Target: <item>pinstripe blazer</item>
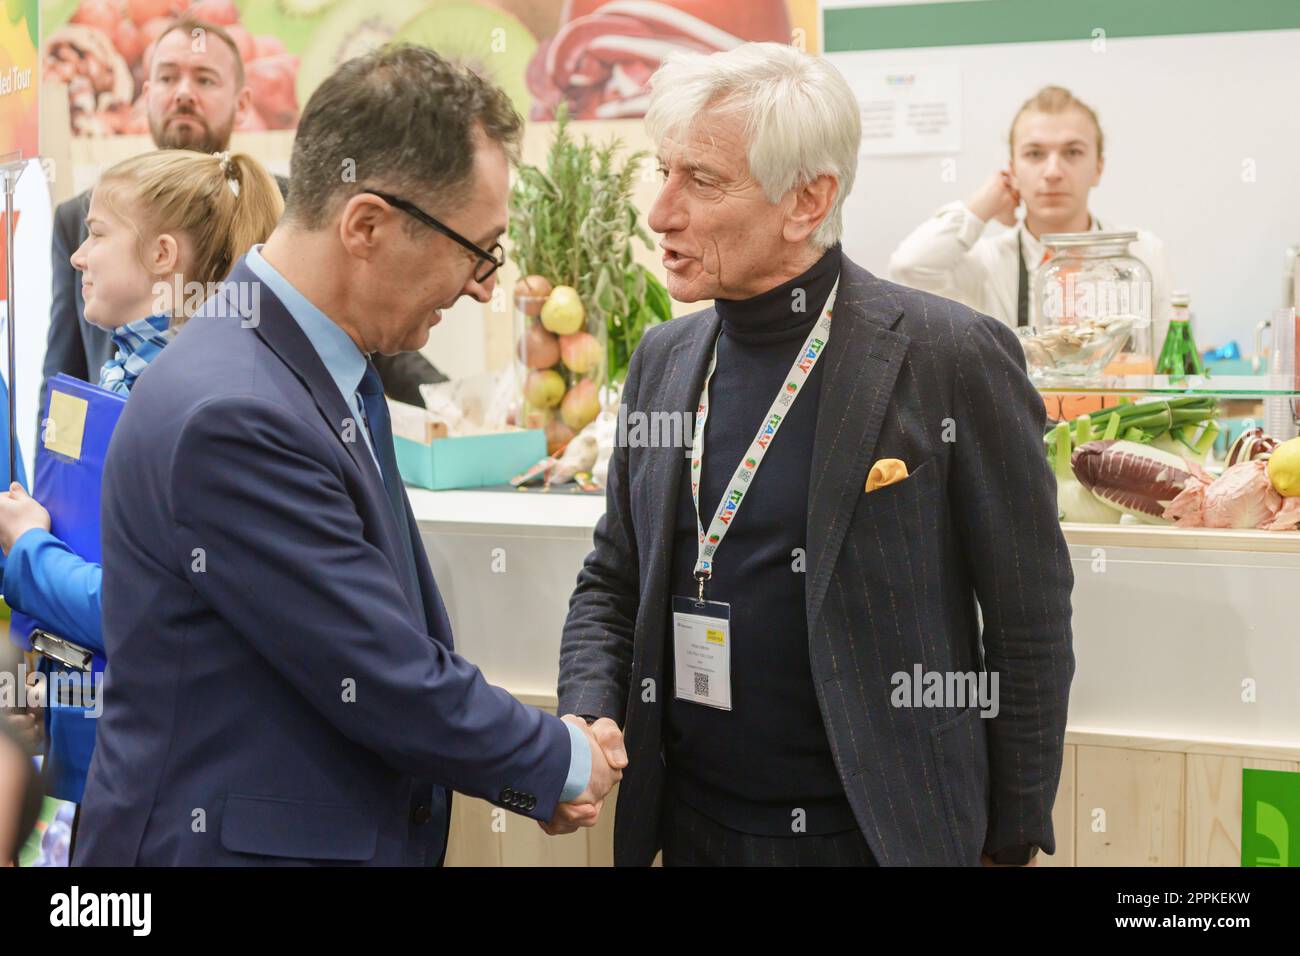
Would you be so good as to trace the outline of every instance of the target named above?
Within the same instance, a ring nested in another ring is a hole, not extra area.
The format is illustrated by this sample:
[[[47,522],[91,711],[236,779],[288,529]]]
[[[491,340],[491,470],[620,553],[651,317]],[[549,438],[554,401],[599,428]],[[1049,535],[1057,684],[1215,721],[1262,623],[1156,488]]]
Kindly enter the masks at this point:
[[[1030,843],[1055,851],[1051,817],[1061,766],[1069,688],[1074,667],[1071,639],[1072,570],[1057,516],[1054,480],[1043,453],[1044,404],[1027,376],[1016,334],[999,322],[952,301],[880,280],[845,258],[824,365],[808,502],[806,607],[810,662],[823,721],[846,794],[872,852],[881,865],[978,865],[981,852]],[[611,717],[623,727],[630,764],[618,791],[614,856],[618,865],[648,865],[659,847],[658,825],[664,776],[661,736],[664,695],[672,693],[672,675],[664,672],[674,514],[685,459],[681,447],[617,447],[611,461],[605,513],[572,596],[560,654],[559,712]],[[719,322],[712,308],[652,329],[634,354],[623,399],[628,411],[689,413],[694,410]],[[998,674],[998,713],[986,719],[978,706],[893,707],[893,676],[919,667],[925,672],[979,672]],[[868,494],[863,489],[871,463],[882,458],[903,459],[910,477]]]

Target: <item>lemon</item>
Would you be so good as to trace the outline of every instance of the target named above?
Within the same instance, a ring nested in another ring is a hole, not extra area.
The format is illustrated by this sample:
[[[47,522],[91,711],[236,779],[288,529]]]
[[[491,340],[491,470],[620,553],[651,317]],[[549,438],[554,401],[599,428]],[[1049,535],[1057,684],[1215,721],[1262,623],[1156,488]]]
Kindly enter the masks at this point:
[[[1270,456],[1267,467],[1267,474],[1277,492],[1286,498],[1300,496],[1300,437],[1280,443]]]

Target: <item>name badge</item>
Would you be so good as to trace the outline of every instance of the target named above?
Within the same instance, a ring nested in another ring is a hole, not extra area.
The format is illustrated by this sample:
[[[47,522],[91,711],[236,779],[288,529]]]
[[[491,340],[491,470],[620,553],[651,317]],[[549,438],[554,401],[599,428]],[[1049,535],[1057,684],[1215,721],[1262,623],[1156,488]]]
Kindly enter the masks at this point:
[[[729,711],[731,707],[730,666],[730,606],[726,603],[708,601],[700,602],[695,598],[675,596],[673,602],[674,665],[675,669],[675,698]]]

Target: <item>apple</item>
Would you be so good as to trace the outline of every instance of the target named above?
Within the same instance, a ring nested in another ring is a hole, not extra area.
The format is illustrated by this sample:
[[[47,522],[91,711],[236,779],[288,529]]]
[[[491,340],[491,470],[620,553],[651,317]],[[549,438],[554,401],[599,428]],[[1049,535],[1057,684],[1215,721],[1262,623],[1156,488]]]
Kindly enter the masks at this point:
[[[202,22],[223,26],[237,25],[239,21],[239,11],[232,0],[198,0],[186,10],[187,16]]]
[[[126,0],[126,12],[134,21],[138,25],[144,25],[149,19],[163,18],[172,19],[184,9],[187,3],[180,0]]]
[[[237,47],[241,61],[245,64],[250,62],[256,58],[256,45],[250,32],[240,24],[230,24],[224,27]]]
[[[603,355],[603,350],[598,339],[590,333],[583,331],[560,337],[558,341],[561,358],[566,366],[576,374],[584,374],[598,367]]]
[[[566,385],[563,377],[555,370],[536,370],[529,373],[524,385],[524,397],[529,404],[539,408],[553,408],[559,405],[565,394]]]
[[[119,5],[111,0],[83,0],[70,18],[68,22],[98,29],[110,38],[114,36],[120,16]]]
[[[546,369],[552,367],[561,359],[561,341],[553,334],[545,330],[537,320],[529,320],[526,328],[520,339],[518,349],[520,359],[529,369]]]
[[[530,317],[538,317],[546,297],[551,294],[553,287],[551,281],[540,275],[529,275],[518,280],[514,288],[515,305]]]
[[[110,34],[115,47],[122,57],[129,65],[134,64],[139,60],[144,51],[145,43],[139,27],[128,17],[124,16],[118,21],[114,32]]]
[[[564,424],[568,426],[576,432],[580,430],[596,418],[600,410],[597,384],[590,380],[583,380],[574,385],[564,397],[560,410],[560,416]]]
[[[585,320],[585,311],[580,296],[574,288],[567,286],[557,286],[551,292],[541,309],[540,315],[543,324],[547,330],[558,335],[568,335],[580,330]]]
[[[275,56],[287,53],[285,46],[279,38],[271,35],[257,35],[253,37],[256,52],[255,59]]]
[[[558,455],[574,436],[575,431],[561,421],[554,420],[546,425],[545,432],[547,447],[547,454],[553,456]]]

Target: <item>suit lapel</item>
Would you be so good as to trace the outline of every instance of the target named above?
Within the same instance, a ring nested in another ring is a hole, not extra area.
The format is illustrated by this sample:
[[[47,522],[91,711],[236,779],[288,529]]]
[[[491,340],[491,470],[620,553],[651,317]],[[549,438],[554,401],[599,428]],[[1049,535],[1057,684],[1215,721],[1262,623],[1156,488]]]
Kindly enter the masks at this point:
[[[227,295],[233,295],[238,282],[255,282],[260,284],[260,307],[254,331],[303,383],[330,429],[338,438],[360,472],[368,493],[384,503],[378,510],[389,545],[389,552],[398,563],[406,564],[409,560],[400,535],[407,530],[400,527],[387,501],[387,492],[361,431],[365,426],[344,399],[316,350],[280,300],[256,275],[241,257],[227,278]],[[423,602],[423,595],[408,595],[408,602]],[[419,542],[418,534],[411,541]]]
[[[806,595],[808,626],[814,626],[827,590],[829,578],[876,447],[880,430],[909,342],[908,337],[891,329],[903,312],[894,293],[879,280],[844,257],[829,339],[821,362],[825,363],[814,443],[808,509],[809,584]]]
[[[261,284],[259,321],[253,327],[258,335],[304,384],[320,412],[358,467],[370,482],[371,490],[383,496],[383,486],[360,431],[363,426],[342,396],[320,357],[288,310],[269,287]],[[242,258],[232,270],[227,281],[230,286],[243,281],[261,283]],[[348,421],[354,423],[355,433],[347,425]]]

